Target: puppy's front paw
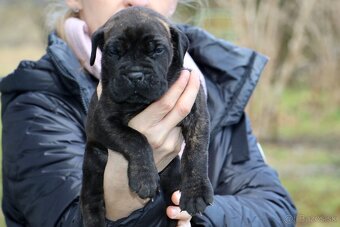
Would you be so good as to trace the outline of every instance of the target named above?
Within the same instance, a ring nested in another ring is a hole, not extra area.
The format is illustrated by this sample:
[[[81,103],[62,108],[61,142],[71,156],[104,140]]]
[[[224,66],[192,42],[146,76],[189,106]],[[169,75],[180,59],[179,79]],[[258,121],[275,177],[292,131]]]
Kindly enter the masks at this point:
[[[128,173],[129,173],[129,185],[132,191],[136,192],[140,198],[144,199],[147,198],[153,198],[156,194],[159,189],[159,176],[156,168],[152,166],[146,167],[148,166],[130,166]]]
[[[180,206],[181,210],[186,210],[189,214],[194,215],[198,213],[202,213],[208,205],[211,205],[213,201],[213,190],[209,180],[204,178],[196,180],[196,179],[191,178],[184,181],[183,182],[181,186],[181,191]]]

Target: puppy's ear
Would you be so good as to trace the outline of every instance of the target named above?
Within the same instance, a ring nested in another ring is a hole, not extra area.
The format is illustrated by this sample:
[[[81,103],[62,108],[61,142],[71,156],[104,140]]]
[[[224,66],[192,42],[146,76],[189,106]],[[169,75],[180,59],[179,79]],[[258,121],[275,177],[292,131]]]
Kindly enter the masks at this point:
[[[97,48],[98,47],[101,49],[99,50],[103,50],[104,42],[104,30],[103,28],[99,28],[98,30],[93,33],[92,38],[92,47],[90,61],[90,65],[92,66],[94,64],[96,56]]]
[[[174,51],[174,55],[172,61],[172,65],[170,66],[175,68],[173,69],[181,69],[183,66],[183,62],[184,56],[189,46],[189,41],[186,35],[177,28],[173,26],[170,26],[170,30],[173,47]]]

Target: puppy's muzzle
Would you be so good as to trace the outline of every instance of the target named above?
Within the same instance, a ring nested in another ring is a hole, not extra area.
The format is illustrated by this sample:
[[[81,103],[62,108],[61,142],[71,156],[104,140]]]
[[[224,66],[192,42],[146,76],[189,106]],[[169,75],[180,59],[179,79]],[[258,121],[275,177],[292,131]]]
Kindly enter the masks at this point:
[[[127,78],[132,82],[139,82],[143,81],[145,76],[143,72],[128,72],[126,75]]]

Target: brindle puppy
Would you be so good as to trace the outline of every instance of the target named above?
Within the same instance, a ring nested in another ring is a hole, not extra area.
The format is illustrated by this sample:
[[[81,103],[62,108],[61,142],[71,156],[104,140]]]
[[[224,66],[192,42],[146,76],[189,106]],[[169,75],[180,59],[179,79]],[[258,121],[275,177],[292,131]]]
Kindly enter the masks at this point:
[[[180,208],[194,214],[204,211],[205,207],[213,202],[213,191],[207,173],[207,153],[209,137],[209,131],[208,114],[203,89],[201,88],[191,112],[180,124],[186,144],[179,168],[179,158],[175,159],[160,175],[160,180],[153,158],[152,149],[145,136],[128,126],[129,120],[139,113],[151,103],[160,98],[177,79],[182,68],[184,55],[188,46],[188,38],[183,34],[164,17],[151,10],[139,7],[131,7],[117,13],[103,26],[94,33],[92,39],[91,65],[95,60],[97,46],[102,50],[102,93],[99,98],[95,92],[91,100],[86,127],[87,141],[83,167],[83,185],[81,193],[81,203],[85,226],[104,226],[105,215],[103,195],[103,174],[107,159],[107,148],[120,153],[128,160],[128,175],[130,188],[142,198],[153,198],[159,190],[160,183],[169,199],[173,191],[180,189],[181,193]],[[181,167],[181,176],[177,175]]]

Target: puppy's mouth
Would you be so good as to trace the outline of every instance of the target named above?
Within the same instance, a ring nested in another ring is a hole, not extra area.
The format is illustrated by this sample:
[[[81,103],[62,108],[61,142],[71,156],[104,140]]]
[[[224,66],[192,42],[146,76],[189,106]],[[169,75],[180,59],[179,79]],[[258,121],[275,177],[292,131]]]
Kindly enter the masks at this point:
[[[112,99],[117,103],[143,104],[148,104],[156,100],[164,94],[166,90],[168,85],[166,80],[156,75],[152,72],[143,71],[129,71],[123,73],[118,77],[112,79],[110,87],[112,95]]]

